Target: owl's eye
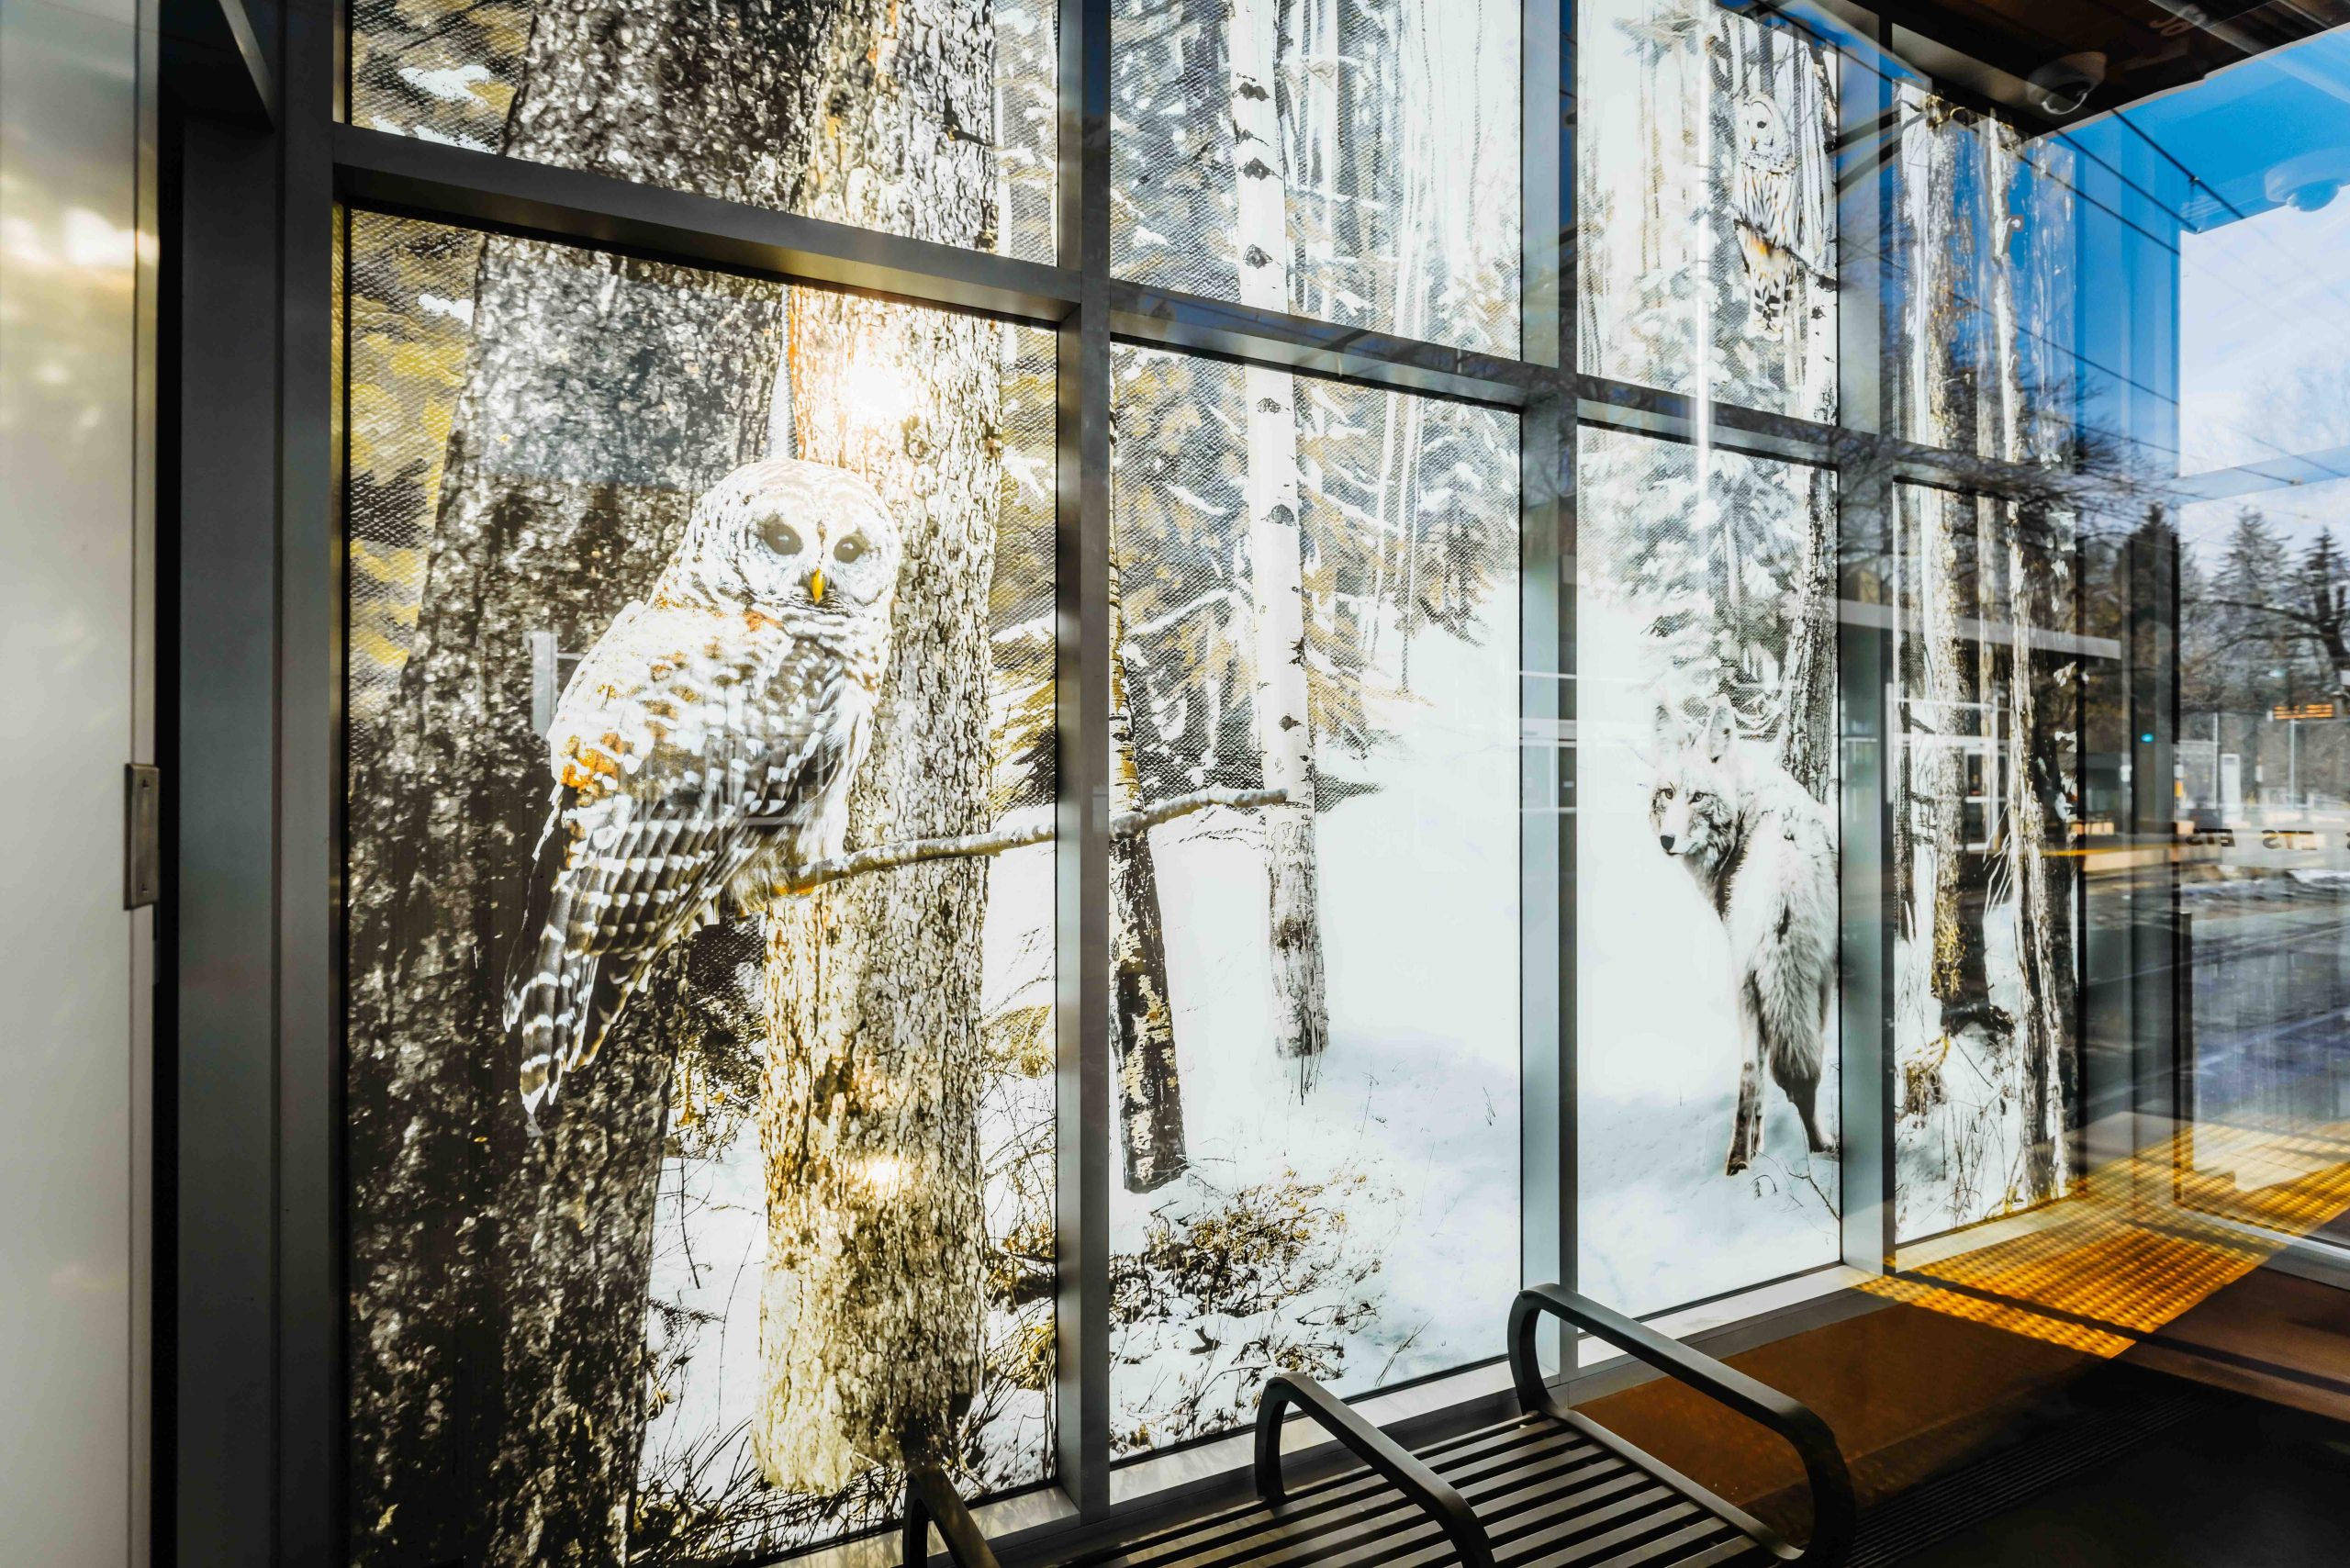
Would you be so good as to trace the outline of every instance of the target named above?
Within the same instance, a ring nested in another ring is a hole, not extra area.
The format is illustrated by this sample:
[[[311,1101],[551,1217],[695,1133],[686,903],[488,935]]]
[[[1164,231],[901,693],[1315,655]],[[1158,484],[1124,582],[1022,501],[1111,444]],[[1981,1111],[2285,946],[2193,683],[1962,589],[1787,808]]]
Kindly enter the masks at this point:
[[[868,547],[861,535],[853,534],[842,540],[836,546],[834,553],[837,560],[845,564],[852,563],[860,558]]]
[[[761,531],[763,540],[769,549],[778,554],[792,555],[799,554],[803,547],[803,542],[795,529],[779,520],[771,519],[763,524]]]

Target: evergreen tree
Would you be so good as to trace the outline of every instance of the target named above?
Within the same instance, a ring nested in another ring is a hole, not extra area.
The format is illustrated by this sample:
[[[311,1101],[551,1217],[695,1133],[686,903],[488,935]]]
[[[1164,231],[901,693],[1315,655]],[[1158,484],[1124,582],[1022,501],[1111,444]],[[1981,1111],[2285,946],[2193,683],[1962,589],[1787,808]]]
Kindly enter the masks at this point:
[[[2225,666],[2214,679],[2224,707],[2236,711],[2260,711],[2284,700],[2285,685],[2280,677],[2270,674],[2290,663],[2293,644],[2278,614],[2279,597],[2288,585],[2288,559],[2284,544],[2258,510],[2241,509],[2210,588],[2210,621]],[[2186,582],[2182,578],[2182,605],[2186,603]]]
[[[2327,685],[2350,694],[2350,641],[2345,641],[2345,617],[2350,617],[2350,577],[2345,577],[2345,563],[2330,529],[2322,527],[2305,555],[2300,575],[2300,596],[2289,615],[2307,656],[2319,663],[2318,678]]]

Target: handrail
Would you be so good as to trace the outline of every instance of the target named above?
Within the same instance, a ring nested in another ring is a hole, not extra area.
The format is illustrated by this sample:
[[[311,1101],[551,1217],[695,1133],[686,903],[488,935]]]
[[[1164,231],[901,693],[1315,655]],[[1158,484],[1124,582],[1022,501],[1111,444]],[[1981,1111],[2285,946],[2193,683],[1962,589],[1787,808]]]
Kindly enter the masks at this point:
[[[1832,1431],[1819,1417],[1802,1404],[1638,1321],[1554,1283],[1529,1286],[1516,1298],[1508,1320],[1509,1361],[1520,1406],[1528,1412],[1572,1420],[1541,1375],[1534,1342],[1539,1316],[1546,1311],[1610,1343],[1774,1432],[1794,1448],[1803,1463],[1813,1499],[1814,1521],[1809,1542],[1785,1560],[1806,1568],[1832,1568],[1842,1562],[1853,1534],[1856,1508],[1849,1473]]]
[[[1281,1473],[1281,1435],[1285,1407],[1292,1403],[1431,1516],[1455,1545],[1465,1568],[1494,1568],[1492,1551],[1483,1528],[1460,1495],[1430,1467],[1302,1372],[1277,1372],[1269,1377],[1259,1401],[1255,1428],[1254,1470],[1257,1491],[1269,1505],[1279,1505],[1286,1495]]]
[[[929,1529],[935,1524],[955,1568],[998,1568],[997,1559],[956,1488],[934,1460],[911,1462],[906,1469],[906,1488],[901,1533],[901,1568],[923,1568],[929,1558]]]

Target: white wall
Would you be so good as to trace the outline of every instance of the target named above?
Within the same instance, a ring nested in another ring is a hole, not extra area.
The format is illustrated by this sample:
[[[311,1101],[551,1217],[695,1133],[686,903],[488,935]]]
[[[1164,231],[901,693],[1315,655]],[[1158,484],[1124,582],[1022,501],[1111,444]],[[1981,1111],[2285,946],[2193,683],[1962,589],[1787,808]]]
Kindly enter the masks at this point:
[[[53,1568],[146,1561],[151,913],[121,908],[124,764],[152,757],[152,45],[137,0],[0,0],[0,731],[12,755],[0,772],[0,828],[7,866],[0,908],[0,1560]]]

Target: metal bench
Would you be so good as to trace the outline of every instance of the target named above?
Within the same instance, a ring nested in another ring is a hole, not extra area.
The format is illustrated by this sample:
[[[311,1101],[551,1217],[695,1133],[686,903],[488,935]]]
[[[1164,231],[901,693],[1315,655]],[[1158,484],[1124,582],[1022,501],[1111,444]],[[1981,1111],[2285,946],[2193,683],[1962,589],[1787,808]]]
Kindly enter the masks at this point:
[[[1160,1529],[1132,1541],[1083,1552],[1068,1568],[1714,1568],[1779,1563],[1831,1568],[1842,1562],[1852,1535],[1855,1507],[1847,1471],[1830,1428],[1801,1404],[1641,1324],[1554,1284],[1522,1291],[1509,1312],[1506,1344],[1520,1414],[1410,1451],[1308,1377],[1286,1372],[1270,1376],[1258,1408],[1253,1457],[1257,1500]],[[1557,1401],[1539,1371],[1535,1336],[1545,1313],[1601,1338],[1778,1435],[1801,1457],[1811,1495],[1814,1521],[1807,1544],[1796,1549],[1750,1515]],[[949,1529],[961,1506],[942,1475],[910,1476],[905,1562],[917,1562],[928,1523],[936,1518],[958,1568],[996,1568],[968,1515]],[[1363,1463],[1291,1491],[1283,1483],[1282,1423],[1292,1408],[1326,1429]]]
[[[1508,1316],[1508,1350],[1520,1414],[1409,1451],[1306,1376],[1284,1373],[1268,1379],[1254,1434],[1257,1502],[1183,1523],[1107,1553],[1087,1555],[1087,1568],[1698,1568],[1780,1562],[1823,1568],[1841,1563],[1851,1539],[1855,1509],[1846,1468],[1828,1426],[1800,1404],[1638,1322],[1553,1284],[1523,1291]],[[1798,1550],[1745,1512],[1558,1402],[1540,1373],[1534,1337],[1545,1313],[1591,1333],[1776,1433],[1801,1457],[1812,1496],[1814,1522],[1809,1541]],[[1327,1430],[1364,1464],[1292,1491],[1283,1484],[1281,1449],[1281,1424],[1292,1407]]]

